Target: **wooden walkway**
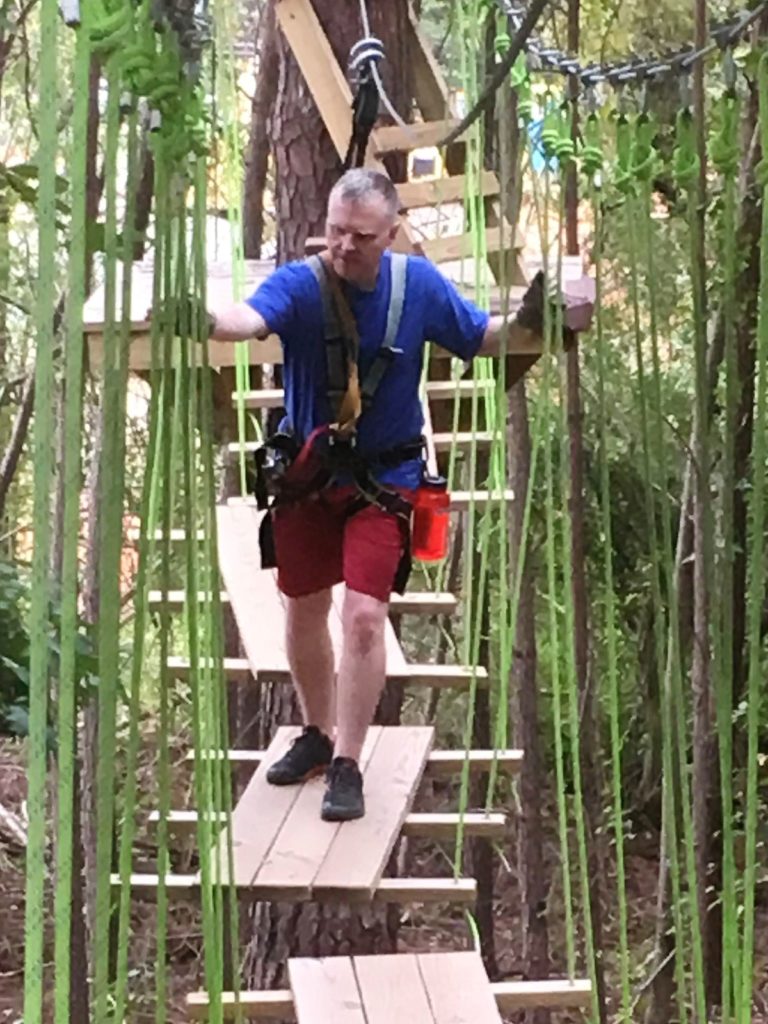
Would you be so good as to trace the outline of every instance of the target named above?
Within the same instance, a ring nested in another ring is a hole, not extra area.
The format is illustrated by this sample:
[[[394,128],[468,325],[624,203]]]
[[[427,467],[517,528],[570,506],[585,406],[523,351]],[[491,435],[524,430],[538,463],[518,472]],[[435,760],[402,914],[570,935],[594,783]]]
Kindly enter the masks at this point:
[[[291,1020],[303,1024],[500,1024],[503,1015],[526,1009],[588,1009],[592,995],[589,982],[582,980],[513,981],[490,983],[478,954],[473,951],[288,960],[290,989],[225,993],[221,1001],[224,1019],[235,1019],[237,1009],[245,1020]],[[186,1005],[191,1020],[207,1020],[210,1012],[210,999],[205,991],[189,994]]]
[[[319,810],[325,783],[320,777],[296,787],[275,787],[266,782],[267,767],[283,753],[300,730],[296,727],[280,727],[264,759],[252,777],[234,811],[232,821],[232,835],[234,870],[233,885],[246,886],[258,898],[290,901],[316,899],[373,900],[392,849],[409,812],[431,751],[434,730],[428,727],[370,728],[361,758],[367,814],[362,819],[341,825],[322,821]],[[223,880],[228,883],[228,836],[223,834],[219,846]]]

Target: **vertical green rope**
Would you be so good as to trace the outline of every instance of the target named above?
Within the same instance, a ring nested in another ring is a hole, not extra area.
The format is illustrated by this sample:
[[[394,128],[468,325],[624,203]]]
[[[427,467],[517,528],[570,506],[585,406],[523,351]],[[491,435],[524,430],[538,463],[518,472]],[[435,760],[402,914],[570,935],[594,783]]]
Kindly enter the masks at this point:
[[[597,395],[599,435],[600,502],[604,575],[604,626],[606,643],[608,712],[610,732],[614,843],[616,852],[616,886],[619,922],[619,958],[621,993],[621,1022],[630,1024],[632,1009],[631,1001],[626,876],[624,852],[624,815],[622,789],[622,753],[615,589],[613,565],[613,536],[611,506],[611,485],[609,451],[609,427],[606,393],[606,345],[604,332],[602,259],[604,226],[600,199],[601,191],[595,180],[603,165],[599,117],[591,113],[584,126],[584,143],[581,154],[582,165],[588,184],[588,198],[593,212],[595,281],[596,285],[595,312],[595,350],[597,362]]]
[[[26,873],[25,928],[24,1024],[42,1024],[45,908],[44,893],[45,872],[46,788],[49,649],[50,553],[50,489],[53,473],[54,339],[52,313],[55,294],[56,226],[56,170],[58,97],[57,57],[58,10],[56,0],[42,0],[40,11],[40,46],[48,58],[39,62],[39,186],[38,199],[39,247],[35,316],[37,342],[35,366],[34,442],[34,541],[31,606],[29,620],[30,646],[28,792],[29,819]]]
[[[83,11],[84,21],[77,33],[74,76],[74,102],[69,164],[71,176],[71,209],[65,363],[65,434],[63,476],[63,528],[57,746],[58,768],[55,918],[55,1024],[70,1024],[70,975],[75,794],[76,764],[76,715],[77,701],[76,650],[78,631],[77,601],[78,595],[78,548],[80,525],[83,360],[82,308],[85,300],[86,243],[85,224],[86,166],[88,112],[89,40],[87,24],[88,12]]]
[[[108,99],[105,162],[106,203],[105,244],[105,305],[103,409],[104,437],[101,464],[102,498],[99,525],[99,687],[97,752],[99,769],[96,805],[97,833],[97,862],[94,972],[95,1024],[106,1024],[108,1017],[111,905],[112,901],[111,874],[114,836],[116,721],[119,668],[120,578],[119,568],[121,558],[124,468],[124,405],[125,377],[115,316],[117,243],[117,161],[119,142],[119,104],[121,85],[118,57],[112,55],[107,62]]]
[[[748,633],[749,669],[747,700],[747,775],[745,809],[745,855],[743,925],[740,1003],[737,1009],[737,1024],[750,1024],[752,1017],[752,995],[754,968],[755,896],[757,859],[758,773],[760,706],[764,699],[762,619],[765,593],[764,555],[765,545],[765,472],[768,424],[768,53],[762,53],[758,70],[759,122],[762,157],[756,175],[762,188],[762,212],[758,324],[756,346],[756,386],[752,455],[752,485],[749,504],[749,538]]]
[[[720,621],[717,636],[715,677],[717,681],[716,700],[719,743],[721,800],[723,828],[723,871],[721,896],[723,911],[722,989],[721,995],[723,1020],[730,1020],[739,1002],[739,932],[736,913],[736,873],[734,855],[734,820],[732,733],[734,645],[733,624],[734,548],[734,506],[736,443],[739,396],[736,326],[736,285],[738,270],[736,246],[737,220],[737,177],[740,157],[739,136],[740,102],[735,88],[728,88],[719,101],[716,113],[717,121],[710,146],[712,163],[722,176],[722,209],[720,223],[720,243],[723,252],[722,309],[725,343],[726,389],[722,500],[722,544],[720,586]]]

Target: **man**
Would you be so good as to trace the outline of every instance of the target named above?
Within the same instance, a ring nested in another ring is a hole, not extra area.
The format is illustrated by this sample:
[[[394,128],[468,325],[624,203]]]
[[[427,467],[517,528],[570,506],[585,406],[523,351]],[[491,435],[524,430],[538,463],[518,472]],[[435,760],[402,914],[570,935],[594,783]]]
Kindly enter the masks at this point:
[[[279,588],[285,596],[287,656],[303,714],[304,731],[284,756],[269,768],[268,780],[275,785],[295,784],[326,770],[327,785],[321,812],[324,820],[349,820],[364,815],[362,778],[358,766],[363,743],[385,681],[385,629],[390,595],[406,541],[401,518],[372,502],[359,509],[360,492],[349,479],[335,480],[320,492],[278,506],[272,515]],[[490,315],[464,299],[427,259],[408,256],[399,325],[389,362],[369,407],[355,421],[355,450],[365,461],[370,474],[385,490],[406,495],[420,486],[422,461],[409,443],[422,432],[422,415],[418,392],[424,342],[430,339],[464,360],[499,353],[504,330],[510,346],[531,333],[517,322]],[[290,428],[300,444],[337,416],[328,399],[323,277],[306,260],[282,265],[249,298],[212,318],[211,338],[226,342],[278,333],[284,350],[285,407]],[[346,172],[331,192],[327,210],[325,271],[351,311],[359,337],[359,376],[362,381],[382,348],[393,285],[393,256],[388,250],[397,233],[399,205],[396,190],[385,174],[360,169]],[[342,612],[343,642],[340,664],[336,668],[328,626],[332,586],[343,581],[346,585]],[[402,460],[383,460],[382,452],[402,451]]]

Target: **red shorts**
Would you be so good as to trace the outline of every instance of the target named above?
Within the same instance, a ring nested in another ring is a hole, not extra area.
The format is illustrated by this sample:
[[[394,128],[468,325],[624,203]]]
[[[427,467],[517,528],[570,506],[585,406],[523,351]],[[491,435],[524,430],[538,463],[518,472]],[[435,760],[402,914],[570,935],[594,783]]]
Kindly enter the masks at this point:
[[[359,496],[355,487],[335,487],[316,497],[277,508],[273,512],[273,530],[278,573],[278,586],[288,597],[301,597],[329,588],[343,581],[349,588],[385,602],[389,600],[398,567],[404,548],[404,527],[401,520],[371,504],[351,516],[347,515],[350,504]],[[413,492],[401,491],[405,498]]]

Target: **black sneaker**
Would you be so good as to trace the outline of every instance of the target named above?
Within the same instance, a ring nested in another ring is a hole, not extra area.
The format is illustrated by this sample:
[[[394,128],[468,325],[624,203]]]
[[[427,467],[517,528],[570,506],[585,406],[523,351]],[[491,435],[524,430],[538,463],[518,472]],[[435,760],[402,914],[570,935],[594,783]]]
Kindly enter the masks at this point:
[[[299,737],[297,737],[283,757],[270,766],[267,772],[267,781],[274,785],[288,785],[300,783],[323,772],[330,765],[333,755],[333,746],[330,739],[315,726],[306,726]]]
[[[327,788],[322,802],[321,817],[327,821],[347,821],[362,817],[365,812],[363,793],[363,780],[356,761],[350,758],[336,757],[332,761],[327,773]]]

